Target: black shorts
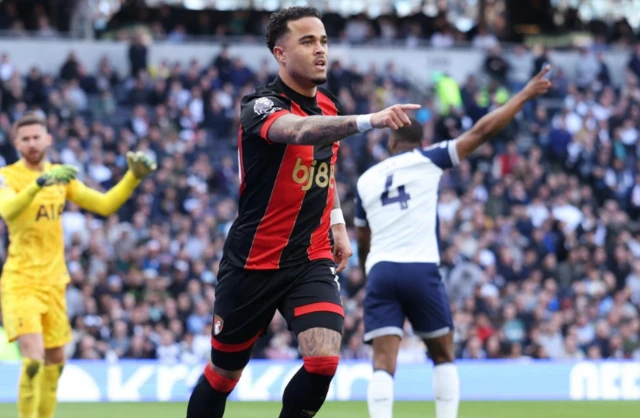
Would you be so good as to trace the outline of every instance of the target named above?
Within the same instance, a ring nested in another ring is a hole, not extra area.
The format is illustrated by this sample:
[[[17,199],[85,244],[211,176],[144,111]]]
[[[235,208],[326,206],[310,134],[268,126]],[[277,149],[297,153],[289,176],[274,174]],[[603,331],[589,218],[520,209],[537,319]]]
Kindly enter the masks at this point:
[[[277,270],[248,270],[236,267],[223,260],[219,268],[212,332],[212,363],[225,370],[238,370],[244,368],[249,361],[254,343],[265,332],[277,309],[287,321],[288,328],[296,334],[315,327],[327,328],[342,333],[344,318],[344,313],[340,297],[338,280],[333,261],[327,260],[312,261],[301,265]]]

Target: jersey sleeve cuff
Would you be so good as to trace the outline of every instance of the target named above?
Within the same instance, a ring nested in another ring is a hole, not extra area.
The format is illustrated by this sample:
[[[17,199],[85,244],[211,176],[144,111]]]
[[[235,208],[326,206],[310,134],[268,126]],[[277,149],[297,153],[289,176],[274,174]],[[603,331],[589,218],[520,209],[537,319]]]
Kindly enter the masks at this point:
[[[358,227],[366,227],[368,226],[368,222],[362,218],[354,217],[354,225]]]
[[[274,122],[280,117],[290,113],[288,110],[283,109],[273,113],[269,115],[263,124],[260,130],[260,136],[270,144],[274,143],[268,139],[268,133],[269,129]]]
[[[449,141],[448,148],[448,150],[449,156],[451,160],[452,166],[459,166],[460,162],[457,150],[457,146],[456,145],[457,141],[455,140],[451,140],[453,141]]]

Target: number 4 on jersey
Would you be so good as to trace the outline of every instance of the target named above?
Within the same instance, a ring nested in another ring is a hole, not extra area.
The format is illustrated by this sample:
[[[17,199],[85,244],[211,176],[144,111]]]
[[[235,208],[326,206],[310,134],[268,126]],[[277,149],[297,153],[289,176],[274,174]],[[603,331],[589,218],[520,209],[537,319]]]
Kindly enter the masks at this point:
[[[393,181],[393,173],[386,178],[385,189],[381,196],[382,205],[384,206],[396,203],[400,203],[401,210],[408,209],[408,202],[411,198],[410,194],[405,192],[405,186],[403,185],[397,187],[397,195],[393,197],[389,197],[390,192]]]

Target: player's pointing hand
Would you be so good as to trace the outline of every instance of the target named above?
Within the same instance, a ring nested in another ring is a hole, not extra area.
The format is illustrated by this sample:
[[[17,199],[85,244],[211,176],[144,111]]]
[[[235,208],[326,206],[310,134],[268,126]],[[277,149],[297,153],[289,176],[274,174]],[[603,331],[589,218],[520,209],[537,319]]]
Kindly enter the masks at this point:
[[[552,85],[551,81],[545,77],[549,73],[551,69],[551,65],[545,65],[540,72],[529,81],[528,84],[524,87],[523,92],[526,96],[528,101],[530,100],[547,93],[549,89]]]
[[[401,127],[412,125],[407,114],[408,111],[420,109],[421,106],[417,104],[396,104],[381,111],[373,114],[372,113],[370,121],[372,127],[378,129],[390,128],[394,130],[400,129]]]

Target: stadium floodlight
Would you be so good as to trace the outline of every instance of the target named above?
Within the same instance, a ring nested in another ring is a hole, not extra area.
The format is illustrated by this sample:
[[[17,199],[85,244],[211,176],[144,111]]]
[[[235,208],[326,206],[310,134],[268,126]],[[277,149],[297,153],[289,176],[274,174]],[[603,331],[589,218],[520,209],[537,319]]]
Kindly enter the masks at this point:
[[[437,16],[439,12],[436,0],[426,0],[423,6],[422,11],[426,16],[433,17]]]
[[[395,6],[396,13],[399,17],[403,17],[407,16],[411,14],[415,11],[416,7],[420,6],[419,1],[413,0],[398,0],[394,2]]]
[[[215,2],[215,7],[211,7],[222,11],[239,10],[247,10],[251,8],[251,0],[219,0]]]
[[[184,6],[186,9],[193,10],[204,10],[206,6],[205,1],[203,0],[184,0]]]
[[[274,11],[278,10],[279,6],[279,1],[277,0],[265,0],[263,4],[263,6],[264,10],[269,11]]]

